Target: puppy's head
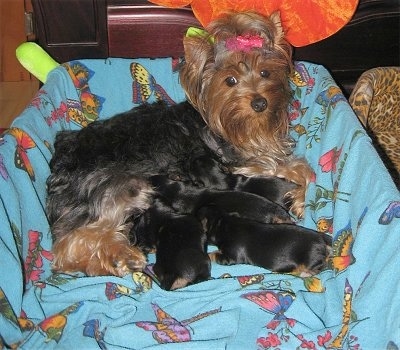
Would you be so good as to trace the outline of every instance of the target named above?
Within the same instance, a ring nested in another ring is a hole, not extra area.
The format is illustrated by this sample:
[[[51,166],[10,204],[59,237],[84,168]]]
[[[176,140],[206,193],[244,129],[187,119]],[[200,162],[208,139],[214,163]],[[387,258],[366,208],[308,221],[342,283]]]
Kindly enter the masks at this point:
[[[188,37],[184,38],[185,62],[182,68],[180,78],[189,100],[198,110],[212,130],[245,153],[253,154],[261,150],[274,153],[274,158],[287,156],[289,145],[287,138],[288,125],[287,108],[290,97],[288,77],[292,69],[291,47],[285,39],[278,12],[267,18],[254,13],[231,13],[213,22],[207,29],[210,37]]]
[[[188,173],[193,183],[200,187],[224,190],[230,187],[231,178],[234,176],[229,173],[228,168],[227,168],[215,159],[207,155],[203,156],[200,156],[190,160]]]
[[[211,262],[207,254],[196,249],[187,248],[189,249],[181,249],[177,254],[174,261],[171,261],[168,266],[157,261],[154,267],[154,271],[156,274],[161,287],[166,290],[174,290],[205,281],[210,277]]]

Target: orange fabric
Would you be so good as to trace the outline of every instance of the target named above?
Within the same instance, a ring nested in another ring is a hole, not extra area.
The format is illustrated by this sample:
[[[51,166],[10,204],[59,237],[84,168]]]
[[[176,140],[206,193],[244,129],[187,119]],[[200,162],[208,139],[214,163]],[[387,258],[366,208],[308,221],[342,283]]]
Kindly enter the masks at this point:
[[[347,24],[351,19],[358,5],[358,0],[326,0],[322,1],[316,0],[149,0],[149,1],[163,6],[176,8],[190,5],[196,17],[204,27],[211,21],[227,11],[231,10],[240,12],[243,11],[252,10],[265,15],[269,15],[276,11],[280,11],[282,20],[283,27],[285,28],[287,40],[294,46],[305,46],[324,39],[334,34]]]

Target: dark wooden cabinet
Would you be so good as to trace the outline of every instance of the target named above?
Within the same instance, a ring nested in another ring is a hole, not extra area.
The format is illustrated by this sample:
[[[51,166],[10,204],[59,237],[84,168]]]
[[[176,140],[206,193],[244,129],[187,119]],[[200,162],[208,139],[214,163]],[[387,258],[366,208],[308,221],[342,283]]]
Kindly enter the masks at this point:
[[[49,54],[59,62],[63,62],[79,58],[134,57],[158,57],[181,56],[183,52],[182,38],[188,26],[199,26],[199,22],[195,18],[190,8],[175,9],[173,10],[155,5],[143,0],[32,0],[37,41]]]
[[[133,57],[152,57],[181,56],[183,53],[182,38],[188,26],[199,25],[189,8],[171,9],[160,7],[143,0],[32,0],[37,40],[40,45],[59,62],[82,58]],[[379,66],[400,66],[400,0],[360,0],[358,8],[352,21],[335,35],[315,44],[295,49],[295,59],[311,61],[326,66],[340,85],[349,93],[357,79],[364,70]]]
[[[60,62],[64,62],[74,58],[84,57],[99,58],[107,56],[108,52],[107,25],[107,11],[106,0],[32,0],[34,15],[35,30],[38,43],[54,58]]]
[[[193,26],[201,26],[195,18],[190,8],[184,8],[172,10],[167,8],[152,5],[147,3],[142,5],[138,4],[125,5],[118,1],[108,2],[107,13],[109,48],[108,55],[115,57],[162,57],[181,56],[183,53],[183,48],[182,39],[188,27]],[[137,3],[144,3],[144,1],[137,1]],[[171,37],[176,39],[171,41]]]

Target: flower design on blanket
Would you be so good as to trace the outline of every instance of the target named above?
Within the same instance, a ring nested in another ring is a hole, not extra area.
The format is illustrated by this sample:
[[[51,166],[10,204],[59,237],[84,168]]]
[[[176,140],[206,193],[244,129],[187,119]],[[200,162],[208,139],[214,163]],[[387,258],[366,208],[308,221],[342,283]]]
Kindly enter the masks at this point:
[[[316,223],[316,227],[317,231],[323,233],[327,233],[332,234],[333,230],[333,217],[322,217],[318,219]]]
[[[306,277],[303,279],[304,285],[308,291],[317,293],[321,293],[325,291],[325,288],[321,280],[318,278],[314,276],[309,276],[311,277]]]
[[[39,281],[40,275],[44,272],[43,265],[43,258],[49,261],[53,261],[53,256],[51,252],[45,249],[41,246],[42,234],[41,232],[30,230],[28,233],[29,244],[27,257],[26,257],[24,265],[25,269],[25,279],[26,283],[32,282],[33,283]]]
[[[43,116],[47,116],[45,118],[47,125],[51,126],[55,123],[61,120],[66,120],[64,121],[69,122],[68,109],[68,103],[61,101],[57,108],[52,100],[51,96],[47,91],[42,88],[38,92],[31,102],[29,106],[35,108],[40,111]]]
[[[167,343],[176,343],[191,341],[191,334],[188,325],[201,319],[217,313],[221,311],[221,308],[199,314],[191,318],[179,321],[168,314],[155,303],[150,303],[158,321],[144,321],[136,322],[135,325],[147,331],[151,331],[154,339],[160,344]]]
[[[359,349],[358,338],[352,334],[352,323],[356,324],[363,321],[358,319],[352,307],[353,298],[357,295],[368,276],[367,274],[357,291],[353,293],[353,288],[347,278],[345,279],[342,305],[342,322],[337,329],[326,329],[322,332],[307,336],[299,332],[296,327],[298,322],[302,330],[301,322],[293,319],[286,319],[286,323],[274,317],[265,327],[265,336],[259,336],[257,340],[258,349],[279,349],[284,345],[290,344],[293,348],[314,350],[317,349]],[[276,305],[271,309],[278,310],[277,303],[273,298],[266,298],[269,299],[266,305]],[[257,301],[256,304],[263,305],[266,303]],[[248,293],[251,294],[259,294],[257,293]]]
[[[337,170],[337,164],[339,160],[340,156],[342,152],[342,148],[339,148],[335,147],[330,150],[320,157],[319,162],[320,167],[321,165],[321,170],[324,172],[334,172],[334,174]]]
[[[338,189],[338,185],[336,182],[333,189],[326,188],[321,185],[316,185],[315,198],[314,200],[310,200],[307,206],[311,208],[314,211],[316,211],[326,207],[329,203],[333,203],[339,200],[344,202],[348,202],[348,198],[349,198],[351,194],[346,192],[340,191]]]
[[[66,118],[68,107],[66,103],[65,102],[61,102],[60,105],[51,112],[50,116],[46,118],[46,122],[50,127],[53,123],[63,119]],[[67,120],[68,122],[68,117]]]
[[[28,318],[24,310],[21,310],[20,317],[18,317],[18,323],[22,331],[31,331],[35,329],[35,325],[33,321]]]

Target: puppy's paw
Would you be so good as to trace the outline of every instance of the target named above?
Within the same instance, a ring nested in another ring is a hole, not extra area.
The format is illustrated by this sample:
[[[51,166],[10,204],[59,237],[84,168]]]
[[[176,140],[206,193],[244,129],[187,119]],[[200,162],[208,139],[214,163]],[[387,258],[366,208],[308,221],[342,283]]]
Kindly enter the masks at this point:
[[[240,263],[241,261],[238,260],[228,256],[221,251],[219,250],[218,250],[208,254],[209,257],[211,262],[216,262],[217,264],[224,265],[232,265]]]

